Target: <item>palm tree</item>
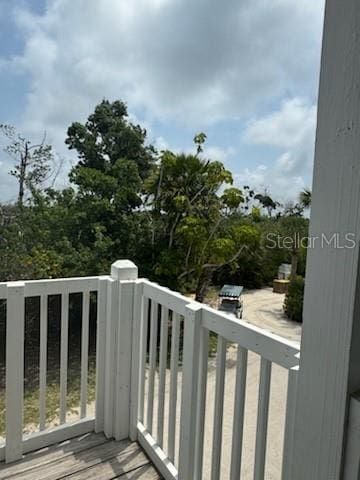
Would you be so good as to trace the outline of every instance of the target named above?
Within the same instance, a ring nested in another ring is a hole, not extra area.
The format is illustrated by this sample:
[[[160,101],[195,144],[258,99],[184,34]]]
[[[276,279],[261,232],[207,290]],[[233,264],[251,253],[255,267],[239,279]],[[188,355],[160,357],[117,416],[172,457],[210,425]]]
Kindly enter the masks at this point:
[[[311,200],[312,194],[310,190],[308,189],[304,189],[301,193],[300,191],[299,198],[300,204],[305,208],[310,208],[311,204]]]

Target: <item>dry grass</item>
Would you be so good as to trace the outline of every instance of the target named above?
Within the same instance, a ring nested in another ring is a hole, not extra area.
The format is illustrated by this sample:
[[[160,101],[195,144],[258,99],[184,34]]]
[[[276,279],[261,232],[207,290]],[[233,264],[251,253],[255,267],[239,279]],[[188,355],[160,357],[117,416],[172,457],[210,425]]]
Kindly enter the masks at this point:
[[[56,370],[48,373],[48,380],[46,394],[46,420],[48,426],[54,426],[58,423],[60,388],[59,382],[57,381],[58,373]],[[38,429],[39,421],[39,389],[32,386],[30,389],[25,387],[24,398],[24,433],[28,433]],[[69,365],[68,373],[67,392],[67,413],[76,415],[78,411],[78,407],[80,403],[80,374],[79,365]],[[88,388],[87,392],[88,398],[88,403],[90,403],[95,399],[96,377],[96,363],[95,355],[89,356]],[[0,390],[0,437],[5,435],[5,390]],[[33,385],[38,383],[34,380]]]

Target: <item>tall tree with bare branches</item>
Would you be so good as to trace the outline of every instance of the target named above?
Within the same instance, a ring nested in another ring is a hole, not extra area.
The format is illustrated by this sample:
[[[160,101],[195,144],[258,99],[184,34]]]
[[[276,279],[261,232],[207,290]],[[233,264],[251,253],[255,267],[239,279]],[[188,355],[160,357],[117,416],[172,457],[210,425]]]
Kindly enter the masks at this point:
[[[8,145],[3,149],[15,162],[14,167],[8,172],[18,180],[18,205],[23,206],[26,190],[32,191],[42,185],[48,180],[52,173],[51,164],[54,160],[54,156],[52,146],[46,143],[46,134],[40,143],[34,144],[29,140],[19,134],[13,126],[6,124],[0,124],[0,130],[4,136],[8,139]]]

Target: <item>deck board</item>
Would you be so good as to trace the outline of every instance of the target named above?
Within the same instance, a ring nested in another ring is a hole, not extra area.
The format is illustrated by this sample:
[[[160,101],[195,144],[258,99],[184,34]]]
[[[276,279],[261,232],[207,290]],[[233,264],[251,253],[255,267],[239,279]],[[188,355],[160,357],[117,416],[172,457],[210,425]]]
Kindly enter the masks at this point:
[[[63,479],[76,480],[94,479],[101,480],[127,479],[140,480],[158,480],[162,477],[156,472],[151,463],[137,443],[132,443],[127,440],[119,442],[106,440],[103,434],[89,434],[26,455],[21,461],[8,465],[0,464],[0,480],[57,480]]]

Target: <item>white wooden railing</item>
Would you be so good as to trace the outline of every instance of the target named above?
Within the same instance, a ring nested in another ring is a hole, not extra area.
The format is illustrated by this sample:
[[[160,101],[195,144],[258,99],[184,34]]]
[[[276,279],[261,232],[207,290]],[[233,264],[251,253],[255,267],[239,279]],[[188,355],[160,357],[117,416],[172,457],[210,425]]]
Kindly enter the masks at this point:
[[[282,479],[289,480],[288,468],[291,462],[299,351],[296,345],[243,321],[238,320],[146,280],[137,278],[137,269],[131,262],[119,261],[114,264],[110,276],[17,282],[0,285],[0,299],[7,299],[6,371],[6,442],[0,449],[0,460],[15,461],[24,453],[89,431],[104,432],[108,438],[122,439],[129,438],[140,443],[159,471],[166,480],[203,479],[204,456],[210,464],[211,480],[220,479],[224,409],[227,345],[237,345],[236,381],[231,445],[224,446],[231,449],[230,480],[240,479],[244,424],[248,353],[259,355],[260,367],[253,479],[264,479],[267,445],[267,436],[272,364],[276,364],[288,370],[288,389],[285,415],[284,449],[282,457]],[[40,344],[39,431],[23,437],[24,333],[24,299],[31,296],[40,296]],[[47,307],[48,295],[61,294],[61,329],[59,427],[45,429],[46,409]],[[69,293],[82,292],[82,315],[80,420],[69,423],[66,418]],[[95,416],[87,416],[87,395],[89,320],[89,304],[90,292],[97,292],[96,387]],[[209,335],[217,343],[212,441],[211,448],[204,444],[204,427],[209,415],[206,398],[209,358]]]

